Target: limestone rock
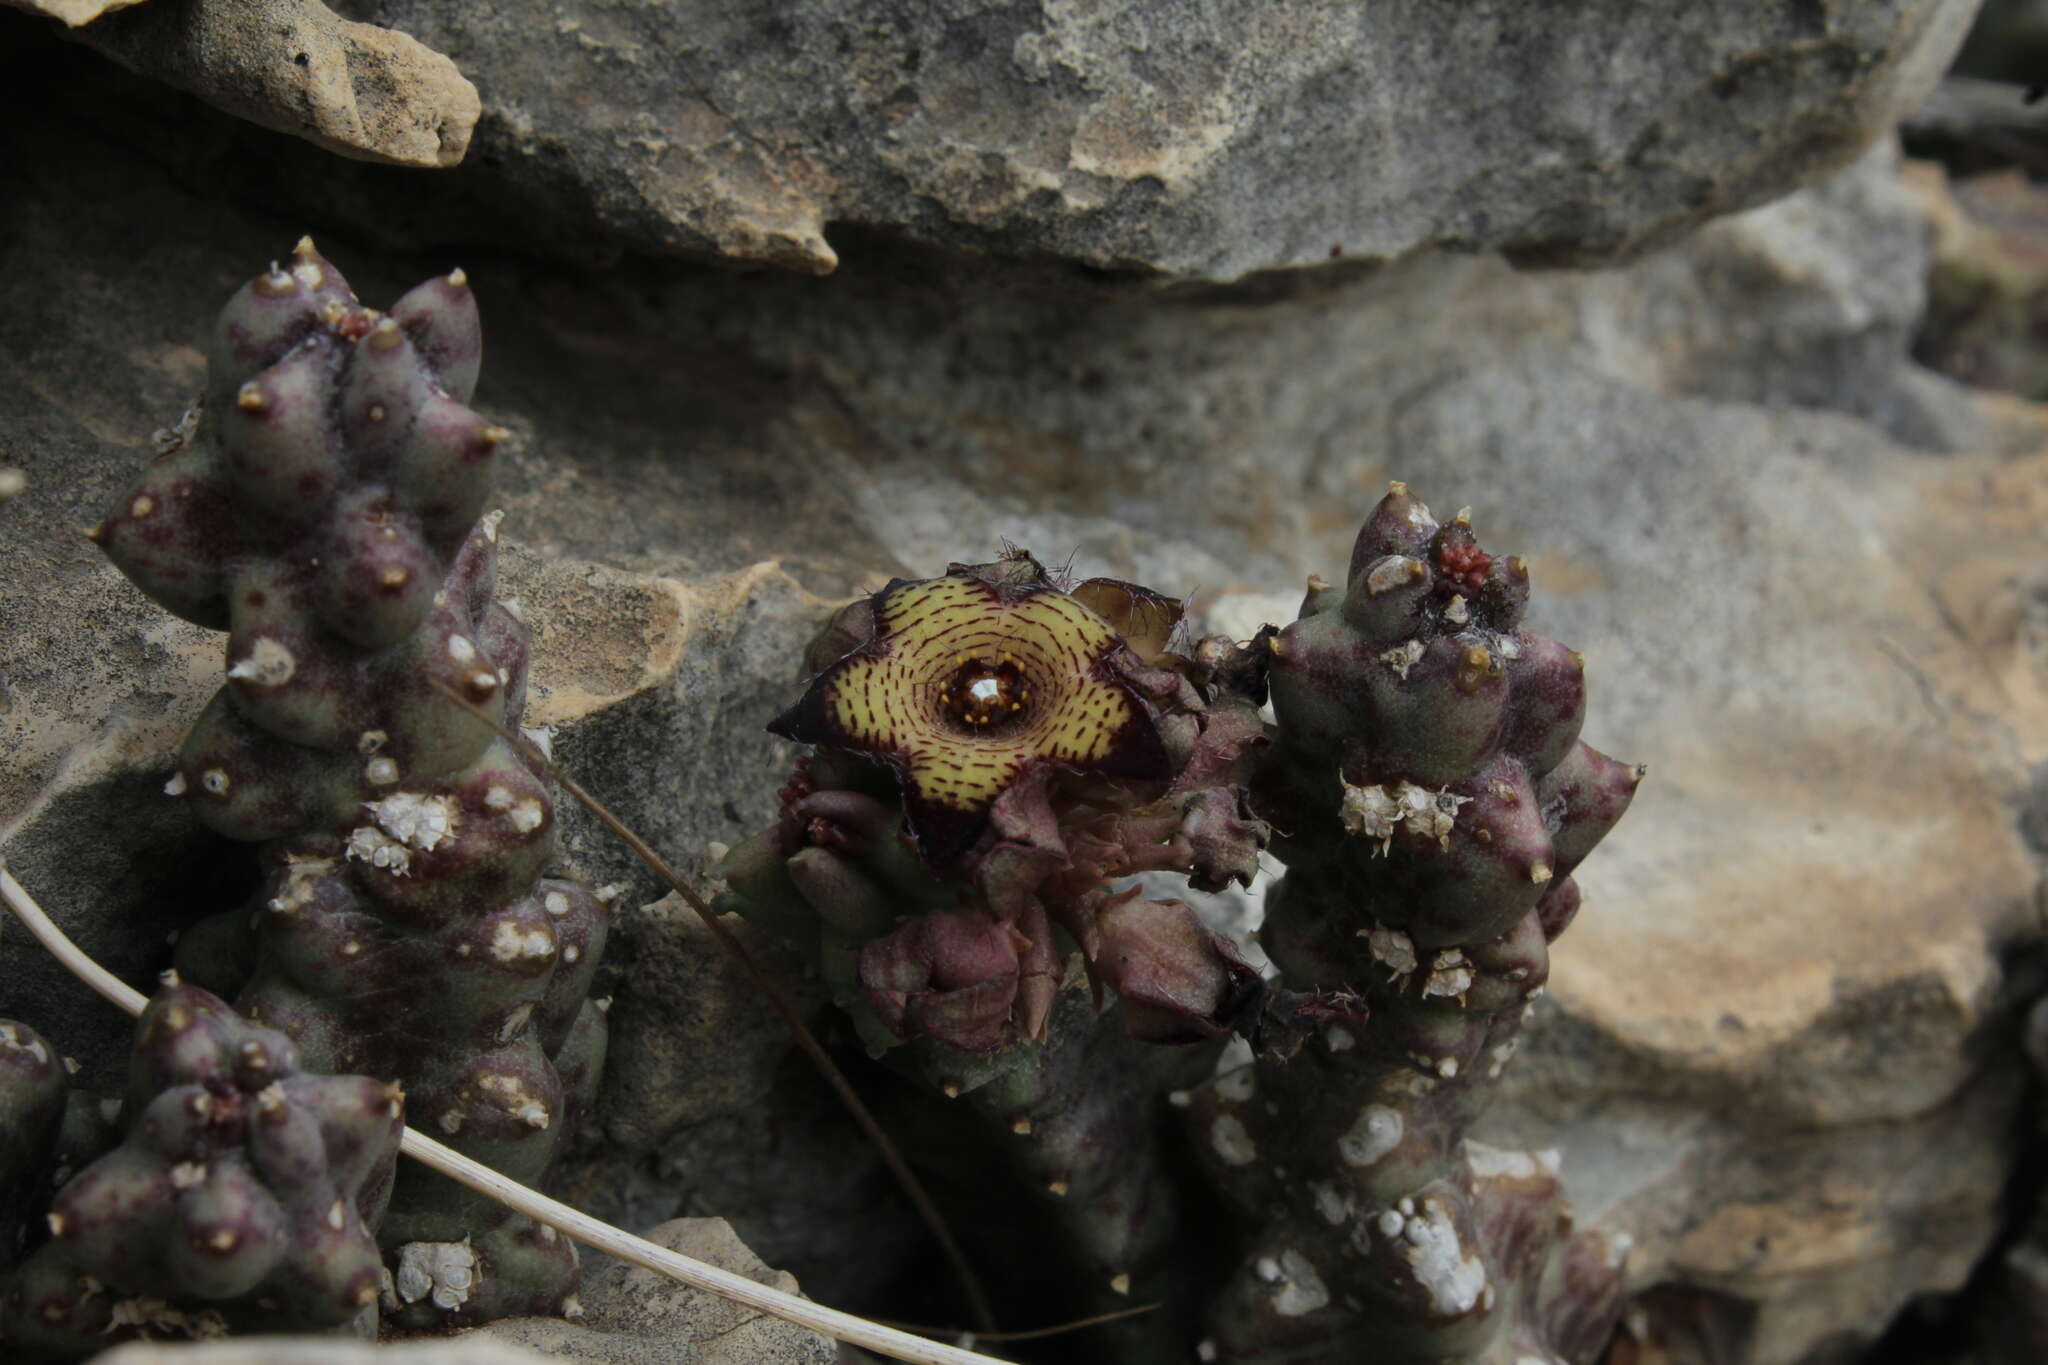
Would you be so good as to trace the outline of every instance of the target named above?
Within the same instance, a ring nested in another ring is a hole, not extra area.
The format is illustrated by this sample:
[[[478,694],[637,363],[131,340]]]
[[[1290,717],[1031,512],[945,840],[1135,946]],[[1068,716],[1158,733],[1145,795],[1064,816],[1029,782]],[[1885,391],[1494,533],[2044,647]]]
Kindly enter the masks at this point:
[[[90,23],[106,13],[125,8],[142,0],[0,0],[11,6],[58,20],[71,27],[78,27]]]
[[[824,272],[839,260],[837,225],[865,225],[938,245],[1047,255],[1090,266],[1212,281],[1344,256],[1386,260],[1425,246],[1498,251],[1549,263],[1613,260],[1818,177],[1854,155],[1927,93],[1976,8],[1969,0],[1858,0],[1812,5],[1492,1],[1447,12],[1426,0],[1357,7],[1293,0],[1255,5],[964,3],[864,6],[667,0],[625,8],[589,0],[476,10],[413,0],[369,0],[350,11],[453,55],[483,91],[488,112],[478,128],[480,194],[499,208],[475,225],[495,235],[541,231],[531,211],[628,248]]]
[[[130,1343],[96,1357],[102,1365],[547,1365],[548,1357],[497,1341],[473,1335],[442,1339],[378,1345],[329,1337],[256,1337],[188,1344]]]
[[[741,967],[681,899],[673,893],[624,918],[616,929],[627,941],[627,966],[609,1019],[624,1045],[609,1055],[601,1107],[611,1140],[638,1151],[653,1148],[677,1130],[759,1104],[771,1091],[779,1062],[790,1045],[789,1031]],[[767,970],[785,995],[811,1015],[826,996],[821,986],[802,981],[795,953],[739,917],[727,915],[723,924]]]
[[[1949,188],[1936,166],[1924,170],[1925,190],[1936,212],[1935,263],[1929,307],[1916,339],[1915,354],[1930,367],[1976,386],[2003,390],[2037,401],[2048,397],[2048,193],[2031,184],[2019,169],[1972,176]]]
[[[451,167],[462,160],[481,109],[476,89],[447,57],[400,31],[343,19],[317,0],[212,0],[141,7],[35,1],[27,6],[79,26],[78,39],[140,73],[166,81],[244,119],[312,142],[342,156],[416,167]]]
[[[612,1263],[588,1273],[581,1297],[585,1313],[578,1323],[539,1318],[505,1320],[484,1328],[477,1336],[518,1345],[551,1356],[589,1365],[829,1365],[838,1358],[831,1340],[633,1266]],[[769,1269],[720,1218],[678,1219],[648,1230],[643,1236],[657,1244],[789,1293],[798,1289],[794,1276]]]

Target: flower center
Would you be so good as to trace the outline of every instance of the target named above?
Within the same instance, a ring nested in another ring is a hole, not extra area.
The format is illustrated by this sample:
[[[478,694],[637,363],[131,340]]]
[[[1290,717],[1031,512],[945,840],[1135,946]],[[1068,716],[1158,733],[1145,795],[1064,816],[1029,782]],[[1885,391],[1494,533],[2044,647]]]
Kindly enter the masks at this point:
[[[1006,653],[994,661],[969,655],[960,656],[951,674],[938,688],[941,711],[957,723],[975,731],[1008,725],[1023,715],[1032,692],[1016,660]]]

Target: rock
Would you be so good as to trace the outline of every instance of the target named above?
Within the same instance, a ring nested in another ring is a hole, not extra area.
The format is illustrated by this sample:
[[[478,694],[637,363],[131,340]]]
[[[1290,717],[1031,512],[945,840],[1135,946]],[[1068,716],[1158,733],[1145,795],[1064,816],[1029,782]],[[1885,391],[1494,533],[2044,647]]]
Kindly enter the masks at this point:
[[[1348,264],[1235,284],[1156,287],[1044,260],[958,255],[900,235],[846,231],[836,276],[738,275],[633,255],[612,271],[472,253],[490,344],[478,404],[515,433],[505,484],[508,575],[537,629],[535,708],[556,726],[556,754],[694,877],[708,847],[764,824],[792,754],[758,728],[794,695],[800,646],[834,600],[1017,541],[1047,557],[1261,614],[1343,564],[1356,518],[1397,474],[1442,507],[1469,503],[1486,543],[1528,554],[1539,593],[1531,625],[1585,651],[1594,689],[1589,739],[1652,768],[1636,810],[1581,874],[1590,904],[1560,952],[1543,1016],[1490,1120],[1488,1141],[1558,1145],[1580,1213],[1633,1234],[1643,1320],[1695,1310],[1742,1326],[1733,1365],[1778,1365],[1861,1348],[1912,1298],[1955,1289],[1997,1231],[1999,1181],[2016,1154],[2008,953],[2033,935],[2041,856],[2020,831],[2048,753],[2048,598],[2038,546],[2048,491],[2048,412],[1974,394],[1906,359],[1924,304],[1926,210],[1882,147],[1824,185],[1708,226],[1669,251],[1603,274],[1517,272],[1497,256],[1418,251],[1375,270]],[[1,89],[89,101],[97,116],[0,120],[0,150],[23,187],[5,209],[10,268],[0,279],[0,463],[25,471],[27,489],[0,506],[0,577],[38,586],[0,609],[0,853],[90,947],[138,982],[162,963],[161,934],[237,896],[244,855],[203,842],[155,792],[166,756],[219,666],[217,639],[163,622],[76,538],[197,385],[197,331],[235,282],[309,226],[201,197],[150,158],[129,152],[110,111],[167,98],[116,72],[78,79],[78,55],[53,43],[0,56]],[[849,1266],[872,1292],[905,1244],[846,1129],[783,1120],[829,1111],[801,1075],[662,1095],[688,1037],[679,1019],[652,1031],[571,1180],[579,1200],[649,1220],[741,1204],[750,1242],[836,1303]],[[0,929],[0,1014],[25,1019],[95,1068],[125,1027],[8,929]],[[678,925],[649,921],[647,989],[725,990]],[[391,256],[328,237],[322,244],[372,300],[455,260]],[[577,860],[649,901],[654,882],[586,821],[567,830]],[[315,164],[314,152],[200,117],[197,130],[272,167]],[[741,1005],[701,1011],[735,1029]]]
[[[1929,305],[1915,342],[1915,354],[1925,365],[1971,385],[2007,391],[2037,401],[2048,397],[2048,195],[2015,169],[1969,177],[1949,188],[1939,168],[1929,166],[1923,172],[1926,193],[1936,210],[1935,261]]]
[[[191,92],[229,113],[306,140],[346,157],[417,167],[450,167],[462,161],[480,112],[478,92],[447,57],[400,31],[342,19],[317,0],[210,0],[136,8],[68,3],[29,5],[75,26],[91,22],[77,38],[131,69]],[[121,10],[101,20],[99,12]]]
[[[141,2],[141,0],[0,0],[0,2],[33,13],[60,20],[68,26],[77,27],[90,23],[104,14]]]
[[[537,1318],[500,1321],[473,1335],[589,1365],[825,1365],[839,1358],[832,1340],[636,1267],[613,1262],[587,1275],[582,1295],[584,1317],[576,1322]],[[794,1276],[772,1270],[751,1252],[722,1218],[678,1219],[648,1230],[643,1236],[661,1246],[788,1292],[798,1289]]]
[[[1759,203],[1839,167],[1921,99],[1957,47],[1975,7],[1966,0],[1851,0],[1827,5],[1541,4],[1503,0],[1461,10],[1455,23],[1428,1],[1335,8],[1302,0],[1256,6],[964,4],[865,7],[667,0],[625,10],[594,0],[479,10],[406,0],[367,0],[348,12],[450,54],[484,94],[475,168],[448,186],[362,185],[319,201],[376,236],[412,243],[494,240],[583,253],[596,246],[826,272],[841,258],[843,229],[857,225],[936,245],[1029,254],[1171,278],[1221,280],[1343,256],[1383,261],[1429,245],[1577,265],[1628,257],[1717,215]],[[444,194],[463,201],[439,219],[421,200]]]
[[[610,1018],[622,1045],[608,1056],[601,1108],[611,1140],[634,1150],[652,1149],[679,1129],[758,1105],[771,1091],[779,1062],[790,1046],[790,1032],[746,972],[679,897],[673,893],[625,918],[615,931],[627,938],[627,967]],[[737,916],[726,915],[721,923],[769,974],[778,991],[813,1019],[827,996],[821,985],[802,980],[800,958],[788,947]]]
[[[328,1337],[256,1337],[188,1344],[130,1343],[96,1357],[102,1365],[547,1365],[548,1357],[504,1343],[470,1335],[453,1338],[377,1345]]]

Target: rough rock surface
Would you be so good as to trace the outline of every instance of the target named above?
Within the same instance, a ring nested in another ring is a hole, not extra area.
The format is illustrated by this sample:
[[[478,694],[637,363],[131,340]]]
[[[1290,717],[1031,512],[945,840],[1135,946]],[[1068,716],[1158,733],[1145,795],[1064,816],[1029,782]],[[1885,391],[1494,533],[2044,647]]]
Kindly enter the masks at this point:
[[[1938,167],[1924,167],[1933,200],[1950,208],[1936,217],[1935,262],[1928,309],[1915,342],[1915,356],[1930,367],[1972,385],[2006,391],[2037,401],[2048,398],[2048,194],[2016,168],[1964,178],[1944,197],[1945,179]]]
[[[99,1356],[100,1365],[551,1365],[549,1357],[497,1341],[471,1336],[379,1346],[354,1341],[307,1337],[259,1337],[194,1344],[133,1343]]]
[[[588,1273],[581,1296],[586,1314],[578,1323],[539,1318],[507,1320],[485,1328],[479,1335],[585,1365],[831,1365],[839,1357],[831,1340],[630,1265],[615,1262]],[[667,1222],[642,1234],[659,1245],[790,1293],[798,1288],[794,1276],[772,1270],[744,1244],[722,1218],[692,1218]]]
[[[1632,1275],[1657,1305],[1710,1303],[1738,1326],[1737,1365],[1847,1356],[1914,1295],[1955,1288],[1994,1233],[2018,1094],[2004,958],[2034,934],[2039,860],[2018,827],[2048,753],[2048,595],[2038,543],[2048,503],[2048,419],[2038,407],[1977,397],[1907,362],[1928,263],[1924,212],[1882,148],[1824,186],[1707,226],[1675,249],[1613,273],[1522,275],[1495,256],[1420,252],[1376,271],[1348,265],[1228,286],[1148,287],[1047,262],[960,257],[873,233],[845,233],[837,276],[737,275],[648,259],[587,271],[469,251],[489,341],[479,407],[516,433],[505,490],[508,583],[536,623],[536,701],[567,764],[695,876],[708,846],[766,822],[789,751],[758,728],[793,696],[793,660],[830,601],[1014,541],[1082,568],[1190,591],[1234,612],[1341,565],[1354,523],[1391,476],[1472,507],[1487,540],[1530,555],[1540,600],[1531,624],[1585,651],[1594,689],[1588,739],[1652,765],[1630,821],[1587,870],[1587,896],[1495,1136],[1558,1146],[1579,1209],[1638,1237]],[[0,455],[28,484],[0,507],[0,579],[37,588],[0,603],[0,854],[90,947],[138,982],[163,963],[162,934],[241,893],[242,854],[204,842],[157,793],[168,755],[219,666],[214,644],[147,607],[78,537],[198,384],[197,330],[250,265],[327,226],[195,193],[233,158],[252,197],[323,166],[314,150],[230,124],[54,43],[0,56],[0,100],[59,98],[23,67],[47,68],[72,118],[0,119],[0,153],[20,190],[0,204]],[[806,1127],[817,1092],[789,1074],[668,1108],[614,1092],[628,1125],[590,1136],[574,1189],[640,1224],[746,1193],[742,1234],[829,1303],[870,1290],[906,1234],[840,1129]],[[122,1033],[110,1012],[0,927],[0,1007],[102,1068]],[[329,233],[321,242],[371,297],[457,260],[386,254]],[[569,838],[594,879],[656,888],[586,821]],[[684,960],[685,922],[649,919],[635,952],[655,964]],[[161,115],[199,130],[164,165],[141,153]],[[754,1224],[778,1188],[799,1210],[769,1251]],[[652,967],[647,989],[712,989],[721,974]]]
[[[140,2],[140,0],[0,0],[0,2],[33,13],[56,19],[72,27],[85,25],[105,14]]]
[[[32,0],[26,7],[80,27],[77,38],[134,70],[194,93],[220,108],[265,127],[299,136],[342,156],[412,167],[450,167],[462,161],[481,110],[477,91],[448,58],[402,32],[343,19],[317,0],[206,0],[143,7]]]
[[[1344,256],[1390,259],[1422,246],[1507,251],[1550,263],[1610,260],[1800,185],[1849,159],[1929,90],[1967,27],[1974,0],[1856,0],[1788,5],[1488,0],[1447,10],[1426,0],[1347,7],[1306,0],[1215,7],[1170,0],[1111,6],[988,0],[870,5],[580,0],[481,8],[408,0],[353,0],[349,16],[410,34],[456,61],[484,95],[473,171],[459,188],[487,206],[491,239],[699,255],[820,272],[835,266],[841,225],[886,229],[927,243],[1050,255],[1093,266],[1213,280]],[[394,213],[352,192],[329,201],[377,234],[391,230]]]

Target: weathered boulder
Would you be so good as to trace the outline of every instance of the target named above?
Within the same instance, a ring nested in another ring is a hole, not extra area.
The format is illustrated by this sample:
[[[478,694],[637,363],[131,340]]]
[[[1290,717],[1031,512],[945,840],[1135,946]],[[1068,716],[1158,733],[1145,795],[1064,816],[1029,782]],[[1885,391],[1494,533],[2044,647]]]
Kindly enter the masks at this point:
[[[591,0],[477,9],[406,0],[362,0],[347,15],[447,54],[483,96],[471,163],[448,192],[473,210],[430,225],[415,204],[400,218],[351,191],[328,202],[372,233],[517,242],[675,253],[823,273],[841,258],[841,227],[879,228],[933,245],[1044,254],[1089,266],[1211,281],[1346,256],[1388,260],[1422,247],[1505,251],[1529,261],[1587,263],[1630,256],[1706,220],[1807,184],[1851,158],[1929,90],[1967,29],[1973,0],[1855,0],[1794,5],[1496,1],[1447,9],[1424,0],[1350,7],[1294,0],[1252,6],[1031,4],[1000,0],[858,6],[668,0],[627,7]],[[430,155],[444,118],[438,80],[386,92],[389,82],[357,81],[367,102],[422,106],[412,118]],[[151,59],[129,42],[122,59],[178,80],[195,62]],[[311,35],[319,5],[271,0],[280,15]],[[242,101],[236,111],[278,127],[284,104]],[[366,144],[300,118],[293,128],[342,147]],[[97,24],[154,31],[153,6]],[[272,43],[214,44],[246,65]],[[303,75],[247,70],[242,86]],[[438,151],[440,165],[462,157],[452,135]]]
[[[342,18],[318,0],[199,0],[134,9],[137,0],[4,0],[9,4],[57,19],[73,29],[77,39],[134,70],[192,92],[228,112],[352,158],[416,167],[450,167],[463,159],[480,110],[477,90],[447,58],[404,33]]]

